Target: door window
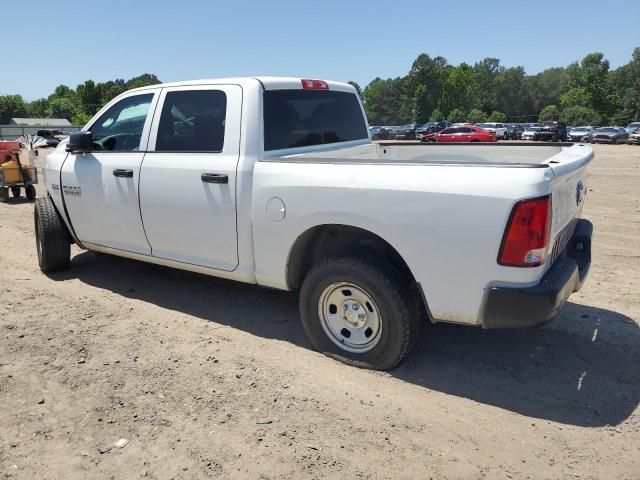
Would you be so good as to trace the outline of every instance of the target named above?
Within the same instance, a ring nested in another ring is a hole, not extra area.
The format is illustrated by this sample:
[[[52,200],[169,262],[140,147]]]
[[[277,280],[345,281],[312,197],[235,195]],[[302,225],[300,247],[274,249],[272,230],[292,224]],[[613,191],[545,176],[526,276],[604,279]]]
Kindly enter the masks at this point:
[[[194,90],[190,91],[167,92],[159,123],[155,150],[159,152],[222,152],[224,143],[225,123],[227,98],[225,92],[218,90]]]
[[[100,151],[122,152],[139,151],[142,133],[151,102],[154,94],[150,93],[125,98],[108,109],[90,128],[93,138],[95,150]]]

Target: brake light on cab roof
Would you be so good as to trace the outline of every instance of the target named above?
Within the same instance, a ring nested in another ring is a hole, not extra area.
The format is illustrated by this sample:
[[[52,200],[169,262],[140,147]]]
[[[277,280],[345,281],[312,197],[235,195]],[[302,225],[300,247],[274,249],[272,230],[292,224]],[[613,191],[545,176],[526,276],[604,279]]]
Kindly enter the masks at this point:
[[[325,90],[329,89],[329,88],[328,84],[324,81],[320,80],[306,79],[301,79],[303,89],[310,89]]]

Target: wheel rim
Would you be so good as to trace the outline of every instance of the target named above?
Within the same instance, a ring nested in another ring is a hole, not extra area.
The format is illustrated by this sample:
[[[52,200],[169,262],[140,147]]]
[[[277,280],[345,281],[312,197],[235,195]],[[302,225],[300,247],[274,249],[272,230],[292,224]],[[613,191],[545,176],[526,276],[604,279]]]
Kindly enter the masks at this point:
[[[338,282],[327,286],[321,294],[318,307],[318,311],[323,329],[331,341],[343,350],[356,353],[364,353],[374,348],[380,340],[382,329],[382,319],[378,308],[371,295],[357,285],[347,282]]]

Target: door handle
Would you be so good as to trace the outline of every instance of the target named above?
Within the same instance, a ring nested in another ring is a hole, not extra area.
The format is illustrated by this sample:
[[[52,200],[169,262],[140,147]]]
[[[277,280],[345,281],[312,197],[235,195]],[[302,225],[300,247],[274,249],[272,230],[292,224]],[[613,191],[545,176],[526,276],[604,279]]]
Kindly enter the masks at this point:
[[[113,171],[113,175],[117,177],[133,178],[133,170],[129,169],[114,169]]]
[[[224,184],[228,184],[228,174],[206,173],[202,173],[201,178],[202,182],[209,183]]]

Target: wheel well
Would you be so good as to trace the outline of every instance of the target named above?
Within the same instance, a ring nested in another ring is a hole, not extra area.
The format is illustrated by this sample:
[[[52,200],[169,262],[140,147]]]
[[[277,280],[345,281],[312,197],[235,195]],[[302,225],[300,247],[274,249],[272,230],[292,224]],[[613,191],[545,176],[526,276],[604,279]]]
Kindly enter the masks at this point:
[[[329,257],[342,256],[350,256],[359,258],[368,257],[382,258],[413,282],[415,281],[409,267],[397,251],[387,242],[379,236],[361,228],[344,225],[321,225],[308,230],[298,237],[290,254],[287,271],[287,282],[289,287],[296,289],[300,287],[308,271],[321,260]]]

